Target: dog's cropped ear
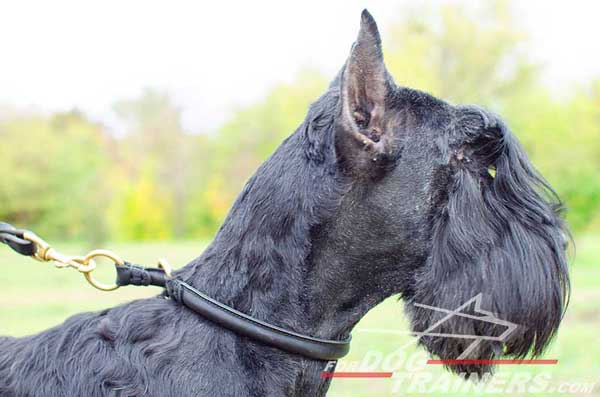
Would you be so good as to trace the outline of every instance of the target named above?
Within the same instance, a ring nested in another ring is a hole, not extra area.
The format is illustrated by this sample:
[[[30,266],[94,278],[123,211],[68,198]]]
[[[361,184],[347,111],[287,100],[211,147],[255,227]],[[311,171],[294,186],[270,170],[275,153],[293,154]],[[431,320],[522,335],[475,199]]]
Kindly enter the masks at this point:
[[[454,179],[448,190],[448,204],[441,209],[434,222],[431,254],[424,266],[416,270],[412,289],[405,294],[414,332],[434,333],[442,336],[421,336],[420,343],[436,356],[446,360],[485,360],[472,365],[454,365],[449,368],[455,372],[482,373],[492,369],[486,360],[507,356],[517,358],[540,355],[551,340],[562,320],[569,296],[569,280],[565,250],[569,233],[561,218],[560,201],[548,184],[533,168],[521,146],[501,120],[492,115],[475,110],[465,112],[467,120],[456,134],[461,135],[452,160]]]
[[[338,119],[338,130],[337,143],[343,155],[350,162],[359,162],[377,161],[377,156],[385,153],[389,143],[385,129],[385,101],[393,82],[387,71],[384,63],[379,32],[374,19],[368,11],[364,10],[361,16],[361,23],[358,37],[352,48],[341,77],[340,86],[341,109]]]

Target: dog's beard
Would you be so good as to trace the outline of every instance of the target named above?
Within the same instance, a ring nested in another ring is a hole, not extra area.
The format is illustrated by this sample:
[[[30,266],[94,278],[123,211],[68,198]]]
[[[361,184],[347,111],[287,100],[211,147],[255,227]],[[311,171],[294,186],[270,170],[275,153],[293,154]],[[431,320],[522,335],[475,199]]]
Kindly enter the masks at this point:
[[[486,337],[499,334],[498,324],[453,315],[445,321],[439,322],[447,313],[426,308],[431,307],[454,310],[477,296],[482,296],[482,308],[492,313],[498,319],[518,325],[517,329],[502,340],[483,340],[473,347],[467,357],[461,356],[471,345],[473,339],[441,336],[422,336],[418,342],[434,355],[446,360],[462,358],[488,360],[503,356],[518,358],[541,355],[550,342],[559,326],[567,304],[569,293],[569,282],[565,252],[567,232],[559,212],[560,202],[550,187],[533,169],[521,147],[502,122],[498,121],[494,131],[494,140],[489,140],[479,154],[480,158],[493,159],[496,170],[494,177],[465,168],[458,169],[453,184],[449,190],[448,204],[437,217],[433,233],[431,254],[424,266],[415,271],[412,291],[406,298],[413,331],[417,333],[427,330],[440,334],[469,335]],[[458,373],[484,373],[492,370],[491,364],[480,363],[471,365],[450,365],[449,369]]]

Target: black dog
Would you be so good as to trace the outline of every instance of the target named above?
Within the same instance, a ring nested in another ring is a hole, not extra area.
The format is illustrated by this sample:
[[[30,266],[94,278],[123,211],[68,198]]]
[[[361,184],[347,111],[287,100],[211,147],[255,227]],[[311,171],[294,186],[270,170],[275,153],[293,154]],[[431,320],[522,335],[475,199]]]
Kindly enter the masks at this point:
[[[244,188],[211,245],[200,257],[175,274],[205,293],[245,313],[294,331],[323,338],[343,339],[367,312],[387,297],[399,293],[406,302],[414,331],[425,330],[445,315],[412,303],[453,309],[480,293],[487,297],[486,308],[504,320],[525,326],[504,342],[483,342],[469,356],[482,359],[539,355],[555,334],[565,310],[569,287],[565,251],[567,232],[560,216],[558,197],[534,170],[514,136],[499,118],[479,108],[454,106],[419,91],[397,86],[385,68],[377,26],[368,12],[363,12],[360,32],[344,68],[325,94],[312,105],[304,122],[257,171]],[[327,363],[305,358],[241,337],[160,296],[93,313],[78,314],[59,326],[31,337],[0,339],[0,395],[29,396],[151,395],[156,396],[312,396],[325,394],[330,382],[320,376]],[[456,359],[472,341],[428,336],[419,340],[427,350],[444,359]],[[437,333],[492,335],[496,325],[454,318],[439,325]],[[453,371],[479,373],[490,369],[487,365],[452,366]]]

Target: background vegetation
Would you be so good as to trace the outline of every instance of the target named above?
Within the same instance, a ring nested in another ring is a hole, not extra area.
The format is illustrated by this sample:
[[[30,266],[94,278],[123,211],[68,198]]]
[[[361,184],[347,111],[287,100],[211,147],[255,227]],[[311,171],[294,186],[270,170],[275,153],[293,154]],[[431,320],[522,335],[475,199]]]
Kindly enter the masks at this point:
[[[309,104],[322,93],[331,77],[306,69],[292,83],[275,86],[259,101],[236,112],[215,133],[205,134],[183,130],[178,109],[166,93],[149,89],[135,100],[115,103],[114,109],[127,131],[121,136],[115,136],[77,110],[61,114],[44,115],[12,111],[0,112],[0,154],[3,170],[0,188],[0,219],[29,227],[50,238],[86,240],[97,243],[107,239],[125,241],[210,238],[226,214],[231,203],[250,174],[302,120]],[[384,33],[385,54],[388,67],[400,84],[418,88],[455,103],[478,103],[501,114],[526,146],[534,162],[566,201],[570,224],[577,233],[600,231],[600,79],[578,87],[556,99],[538,78],[541,67],[528,57],[526,34],[518,28],[507,6],[502,3],[490,3],[489,7],[465,9],[459,5],[449,5],[435,11],[414,9]]]

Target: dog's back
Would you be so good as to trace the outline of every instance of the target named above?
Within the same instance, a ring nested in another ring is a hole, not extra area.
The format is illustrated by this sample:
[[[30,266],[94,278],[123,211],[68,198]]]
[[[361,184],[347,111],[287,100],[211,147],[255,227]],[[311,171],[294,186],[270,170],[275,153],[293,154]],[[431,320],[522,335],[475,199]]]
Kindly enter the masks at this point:
[[[20,396],[39,395],[43,396],[60,395],[81,395],[82,391],[89,392],[84,394],[93,395],[91,388],[103,387],[92,382],[86,385],[73,383],[80,379],[80,374],[92,370],[97,364],[108,365],[113,358],[109,353],[109,345],[98,338],[98,328],[104,313],[86,313],[73,316],[62,324],[35,335],[19,338],[0,338],[0,396]]]
[[[234,334],[226,332],[188,310],[183,310],[175,303],[162,297],[139,300],[103,311],[74,315],[62,324],[34,335],[21,338],[0,337],[0,396],[105,396],[109,395],[130,396],[139,395],[162,396],[205,395],[252,395],[248,385],[253,382],[251,371],[242,365],[249,352],[257,347],[251,342],[241,344]],[[244,381],[233,382],[231,377]],[[283,391],[277,390],[274,395]]]

